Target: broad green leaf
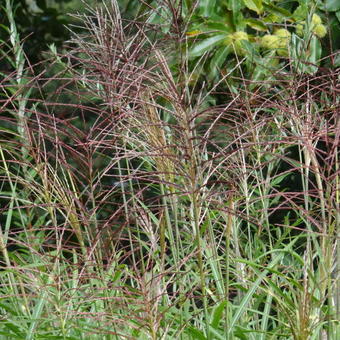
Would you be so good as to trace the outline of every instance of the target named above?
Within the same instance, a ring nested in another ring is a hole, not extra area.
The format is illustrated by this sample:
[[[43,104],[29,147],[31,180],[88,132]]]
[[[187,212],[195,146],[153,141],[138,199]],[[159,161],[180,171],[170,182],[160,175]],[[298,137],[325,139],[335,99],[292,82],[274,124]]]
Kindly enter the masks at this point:
[[[257,82],[266,79],[267,81],[273,78],[273,69],[276,69],[278,65],[279,61],[277,57],[276,56],[275,51],[269,51],[264,58],[254,58],[254,61],[256,65],[252,74],[252,78],[254,82],[255,83],[250,85],[250,88],[255,88],[258,86]]]
[[[262,0],[243,0],[244,3],[247,8],[254,11],[258,14],[261,14],[263,11],[263,7]]]
[[[235,31],[236,28],[234,24],[234,16],[232,12],[231,11],[227,11],[224,16],[223,18],[223,22],[231,31]]]
[[[202,15],[209,18],[214,13],[216,5],[216,0],[201,0],[200,3],[200,7],[202,11]]]
[[[309,60],[311,63],[316,64],[318,63],[321,57],[322,49],[321,44],[318,38],[314,36],[311,38],[310,47],[310,56]]]
[[[220,321],[223,316],[223,313],[226,307],[228,302],[226,301],[222,301],[218,306],[214,308],[213,316],[212,317],[211,325],[212,327],[217,329],[219,325]]]
[[[289,173],[284,173],[286,174],[276,176],[271,182],[271,184],[273,187],[281,183],[286,177],[290,175]]]
[[[266,25],[261,21],[256,19],[254,19],[250,18],[246,20],[246,24],[255,30],[260,31],[267,31],[268,29]]]
[[[186,333],[192,336],[194,340],[195,339],[202,340],[207,340],[207,339],[201,331],[197,329],[192,326],[191,326],[187,328],[186,329]]]
[[[301,4],[301,5],[297,7],[293,14],[294,19],[297,21],[306,20],[307,16],[308,18],[309,11],[308,6],[305,4]]]
[[[233,14],[233,21],[235,26],[235,30],[238,31],[243,31],[246,25],[245,19],[243,15],[242,11],[239,11]]]
[[[218,330],[213,328],[209,328],[210,336],[209,338],[211,339],[212,334],[213,335],[213,339],[220,340],[225,340],[226,338],[225,339],[225,334],[224,330]]]
[[[232,20],[236,30],[241,30],[242,28],[241,23],[242,25],[242,21],[244,21],[243,16],[241,10],[242,9],[244,8],[244,5],[242,1],[238,0],[229,0],[227,5],[229,10],[232,12]]]
[[[265,10],[280,17],[286,18],[290,18],[292,15],[289,11],[281,7],[270,4],[263,4]]]
[[[5,323],[6,328],[14,333],[15,333],[16,336],[19,336],[19,338],[23,339],[23,334],[21,330],[18,326],[13,323],[9,321]],[[14,334],[10,334],[11,337],[15,335]]]
[[[205,39],[197,44],[189,53],[190,57],[200,56],[220,43],[225,39],[227,38],[227,35],[225,34],[219,34],[221,35],[216,35],[212,37]]]
[[[222,32],[231,33],[232,31],[232,29],[229,24],[223,22],[219,22],[211,21],[209,22],[208,22],[204,25],[204,29],[205,27],[206,31],[209,31],[214,30]]]
[[[256,51],[255,46],[255,45],[248,41],[244,40],[242,40],[241,42],[240,40],[240,44],[242,48],[242,50],[246,53],[244,53],[245,55],[243,56],[249,56],[247,57],[253,56],[251,57],[255,56]]]
[[[334,12],[340,10],[340,0],[326,0],[325,3],[324,7],[326,11]]]
[[[17,316],[17,312],[13,309],[10,307],[14,307],[12,305],[5,303],[0,303],[0,308],[4,310],[9,314],[13,316]],[[7,270],[6,272],[8,272]]]
[[[123,271],[119,270],[115,270],[114,274],[110,275],[110,282],[115,282],[121,279],[122,275],[123,275]]]
[[[340,22],[340,11],[337,11],[335,14],[339,22]]]
[[[234,335],[239,339],[243,340],[247,340],[249,339],[248,336],[249,331],[246,330],[238,326],[236,326],[235,329]]]
[[[15,335],[12,333],[10,334],[6,332],[1,331],[0,334],[1,335],[3,335],[7,337],[2,339],[9,339],[13,340],[18,339],[16,340],[21,340],[23,339],[23,335]]]
[[[218,49],[212,58],[210,64],[212,70],[218,71],[221,67],[225,61],[227,57],[232,50],[232,49],[229,44],[228,46],[223,46],[218,48]]]
[[[242,1],[238,0],[228,0],[227,3],[227,8],[234,13],[238,12],[239,11],[244,7]]]

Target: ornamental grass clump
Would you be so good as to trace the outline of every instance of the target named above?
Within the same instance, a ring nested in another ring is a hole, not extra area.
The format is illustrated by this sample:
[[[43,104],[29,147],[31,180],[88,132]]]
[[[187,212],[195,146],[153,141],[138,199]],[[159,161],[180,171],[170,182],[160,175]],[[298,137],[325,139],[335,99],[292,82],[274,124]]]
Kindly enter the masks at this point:
[[[112,0],[111,5],[89,10],[86,15],[78,15],[79,24],[63,55],[58,55],[53,47],[43,69],[38,65],[27,66],[25,75],[32,91],[24,111],[26,119],[25,134],[17,132],[17,123],[22,114],[17,105],[22,93],[9,81],[15,72],[7,74],[1,81],[0,152],[1,203],[0,254],[0,334],[5,339],[233,339],[237,338],[314,339],[325,337],[336,340],[338,298],[337,241],[339,230],[339,164],[338,160],[339,128],[337,90],[339,71],[331,68],[310,76],[296,74],[289,66],[272,75],[272,80],[258,81],[242,78],[243,87],[230,91],[234,79],[228,74],[222,74],[220,82],[209,88],[204,83],[191,81],[199,65],[190,70],[185,38],[186,26],[178,26],[182,15],[167,3],[175,29],[164,34],[159,26],[142,17],[154,18],[152,11],[133,21],[123,21],[117,2]],[[277,30],[273,35],[278,43],[285,47],[290,38],[289,31]],[[245,36],[239,32],[236,41]]]

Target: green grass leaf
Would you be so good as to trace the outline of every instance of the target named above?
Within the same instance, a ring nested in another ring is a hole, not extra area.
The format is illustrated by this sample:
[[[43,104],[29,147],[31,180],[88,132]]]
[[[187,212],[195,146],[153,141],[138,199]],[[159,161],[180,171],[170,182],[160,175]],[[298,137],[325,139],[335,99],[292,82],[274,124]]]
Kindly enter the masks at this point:
[[[224,312],[226,307],[228,303],[228,301],[222,301],[221,303],[214,308],[211,322],[211,326],[216,329],[217,329],[221,320],[223,316],[223,312]]]
[[[185,330],[187,334],[193,337],[193,339],[202,340],[207,340],[207,339],[203,333],[203,332],[192,326],[188,327]]]
[[[221,43],[226,39],[228,35],[226,34],[219,34],[205,39],[194,45],[194,46],[191,51],[190,49],[189,56],[191,57],[195,57],[203,55],[206,52],[210,50],[216,46],[217,45]]]

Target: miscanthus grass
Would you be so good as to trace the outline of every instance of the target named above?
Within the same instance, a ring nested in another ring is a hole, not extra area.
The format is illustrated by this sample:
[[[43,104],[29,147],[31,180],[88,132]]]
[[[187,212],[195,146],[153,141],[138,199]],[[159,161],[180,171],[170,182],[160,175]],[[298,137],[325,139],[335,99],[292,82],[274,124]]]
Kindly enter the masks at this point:
[[[17,72],[4,75],[1,82],[0,152],[0,199],[1,205],[0,252],[0,339],[186,339],[337,339],[339,308],[338,284],[339,190],[338,144],[340,134],[338,88],[339,72],[331,69],[306,77],[287,67],[274,74],[270,82],[250,83],[245,78],[237,93],[227,92],[229,75],[225,75],[213,89],[195,82],[194,70],[190,70],[186,50],[166,47],[183,41],[183,34],[178,30],[166,39],[143,17],[125,24],[120,15],[117,3],[113,0],[111,6],[89,10],[87,15],[79,17],[83,34],[74,34],[66,55],[58,55],[52,45],[49,59],[43,65],[27,66],[9,6],[7,12],[11,21],[10,44],[4,44]],[[219,105],[213,103],[213,96],[219,97]]]

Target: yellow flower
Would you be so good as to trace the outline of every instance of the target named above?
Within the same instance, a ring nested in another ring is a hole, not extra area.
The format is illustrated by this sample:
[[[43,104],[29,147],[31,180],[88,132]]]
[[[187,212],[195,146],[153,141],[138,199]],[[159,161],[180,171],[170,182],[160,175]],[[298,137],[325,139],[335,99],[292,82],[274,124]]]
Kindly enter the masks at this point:
[[[320,24],[319,24],[314,27],[313,32],[317,37],[322,38],[326,36],[327,32],[327,29],[324,25]]]
[[[232,44],[233,40],[232,35],[228,35],[224,40],[224,44],[227,45],[228,45]]]
[[[281,56],[287,56],[288,54],[288,45],[290,38],[290,32],[284,29],[281,29],[276,31],[274,35],[266,35],[261,38],[260,42],[260,46],[263,48],[272,50],[276,50],[276,53]]]
[[[288,45],[290,40],[291,34],[288,30],[284,29],[277,29],[274,34],[278,37],[278,45],[277,54],[281,56],[288,56]]]
[[[273,33],[277,36],[281,38],[290,39],[291,35],[291,34],[288,30],[284,29],[278,29]]]
[[[305,21],[301,21],[303,22],[297,24],[296,27],[296,34],[302,37],[304,34],[304,29]]]
[[[249,41],[248,34],[246,32],[240,31],[236,31],[238,32],[233,33],[233,40],[238,41],[244,40]]]
[[[327,28],[322,24],[322,20],[319,15],[315,14],[313,14],[311,22],[310,28],[313,33],[320,38],[323,38],[327,33]],[[304,35],[305,21],[303,21],[296,25],[296,32],[299,36],[303,36]]]
[[[279,37],[275,35],[271,35],[267,34],[268,35],[265,35],[261,38],[260,43],[261,47],[265,48],[266,49],[277,49],[279,46]]]
[[[246,54],[246,52],[242,45],[241,41],[249,41],[249,38],[247,33],[242,31],[237,31],[230,35],[225,39],[225,44],[229,45],[232,44],[234,48],[236,54],[241,56]]]
[[[322,24],[322,21],[319,15],[315,14],[313,14],[312,19],[312,23],[313,27],[314,25],[316,26]]]
[[[279,39],[279,47],[283,48],[287,47],[290,40],[291,34],[288,30],[284,29],[279,29],[274,32],[274,33]]]

